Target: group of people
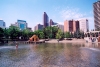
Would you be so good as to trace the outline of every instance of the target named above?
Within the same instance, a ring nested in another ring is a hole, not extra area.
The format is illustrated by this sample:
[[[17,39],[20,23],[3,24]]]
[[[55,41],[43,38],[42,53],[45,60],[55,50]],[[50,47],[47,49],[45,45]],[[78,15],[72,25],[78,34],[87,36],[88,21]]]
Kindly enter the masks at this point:
[[[96,36],[95,38],[90,37],[92,38],[88,38],[92,41],[90,42],[96,42],[97,40]]]

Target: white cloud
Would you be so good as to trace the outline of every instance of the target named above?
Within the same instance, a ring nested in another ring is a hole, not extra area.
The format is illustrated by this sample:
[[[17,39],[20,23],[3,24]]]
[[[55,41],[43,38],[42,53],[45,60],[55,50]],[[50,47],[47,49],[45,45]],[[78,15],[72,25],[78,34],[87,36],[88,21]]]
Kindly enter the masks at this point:
[[[81,13],[78,8],[73,8],[67,7],[67,8],[62,10],[60,13],[60,14],[64,21],[65,20],[68,19],[66,20],[73,19],[81,18],[87,15],[85,13]]]
[[[59,10],[60,15],[63,20],[69,20],[74,19],[75,20],[84,19],[88,19],[89,23],[89,27],[90,31],[92,29],[94,29],[94,19],[92,15],[93,15],[93,12],[92,11],[85,13],[86,12],[82,13],[79,9],[80,8],[76,8],[68,7],[65,9]]]
[[[64,23],[62,22],[56,22],[59,24],[64,25]]]

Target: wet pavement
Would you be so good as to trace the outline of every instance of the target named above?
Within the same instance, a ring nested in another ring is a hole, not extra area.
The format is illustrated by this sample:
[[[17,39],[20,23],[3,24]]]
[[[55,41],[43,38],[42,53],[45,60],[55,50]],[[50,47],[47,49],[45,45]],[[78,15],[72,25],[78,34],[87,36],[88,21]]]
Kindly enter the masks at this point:
[[[0,67],[100,67],[100,44],[76,44],[70,43],[64,44],[59,43],[55,44],[26,44],[28,45],[23,44],[18,46],[18,49],[16,49],[15,45],[10,45],[0,46]]]

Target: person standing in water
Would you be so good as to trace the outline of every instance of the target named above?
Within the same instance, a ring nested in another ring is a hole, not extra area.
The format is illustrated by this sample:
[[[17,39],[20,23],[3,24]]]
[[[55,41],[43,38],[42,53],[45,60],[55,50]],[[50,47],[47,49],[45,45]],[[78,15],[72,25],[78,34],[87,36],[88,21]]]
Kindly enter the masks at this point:
[[[18,49],[18,45],[16,43],[16,49]]]

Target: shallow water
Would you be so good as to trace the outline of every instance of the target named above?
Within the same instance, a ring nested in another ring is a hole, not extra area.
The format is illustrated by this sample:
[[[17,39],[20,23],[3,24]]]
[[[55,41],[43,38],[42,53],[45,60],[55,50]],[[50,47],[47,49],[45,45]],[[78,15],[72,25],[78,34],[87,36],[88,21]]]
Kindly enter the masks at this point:
[[[25,44],[27,45],[23,44],[20,44],[18,47],[18,49],[16,49],[15,45],[8,45],[0,46],[0,67],[100,67],[100,44],[75,44],[71,43],[63,44],[58,43],[56,44]]]

